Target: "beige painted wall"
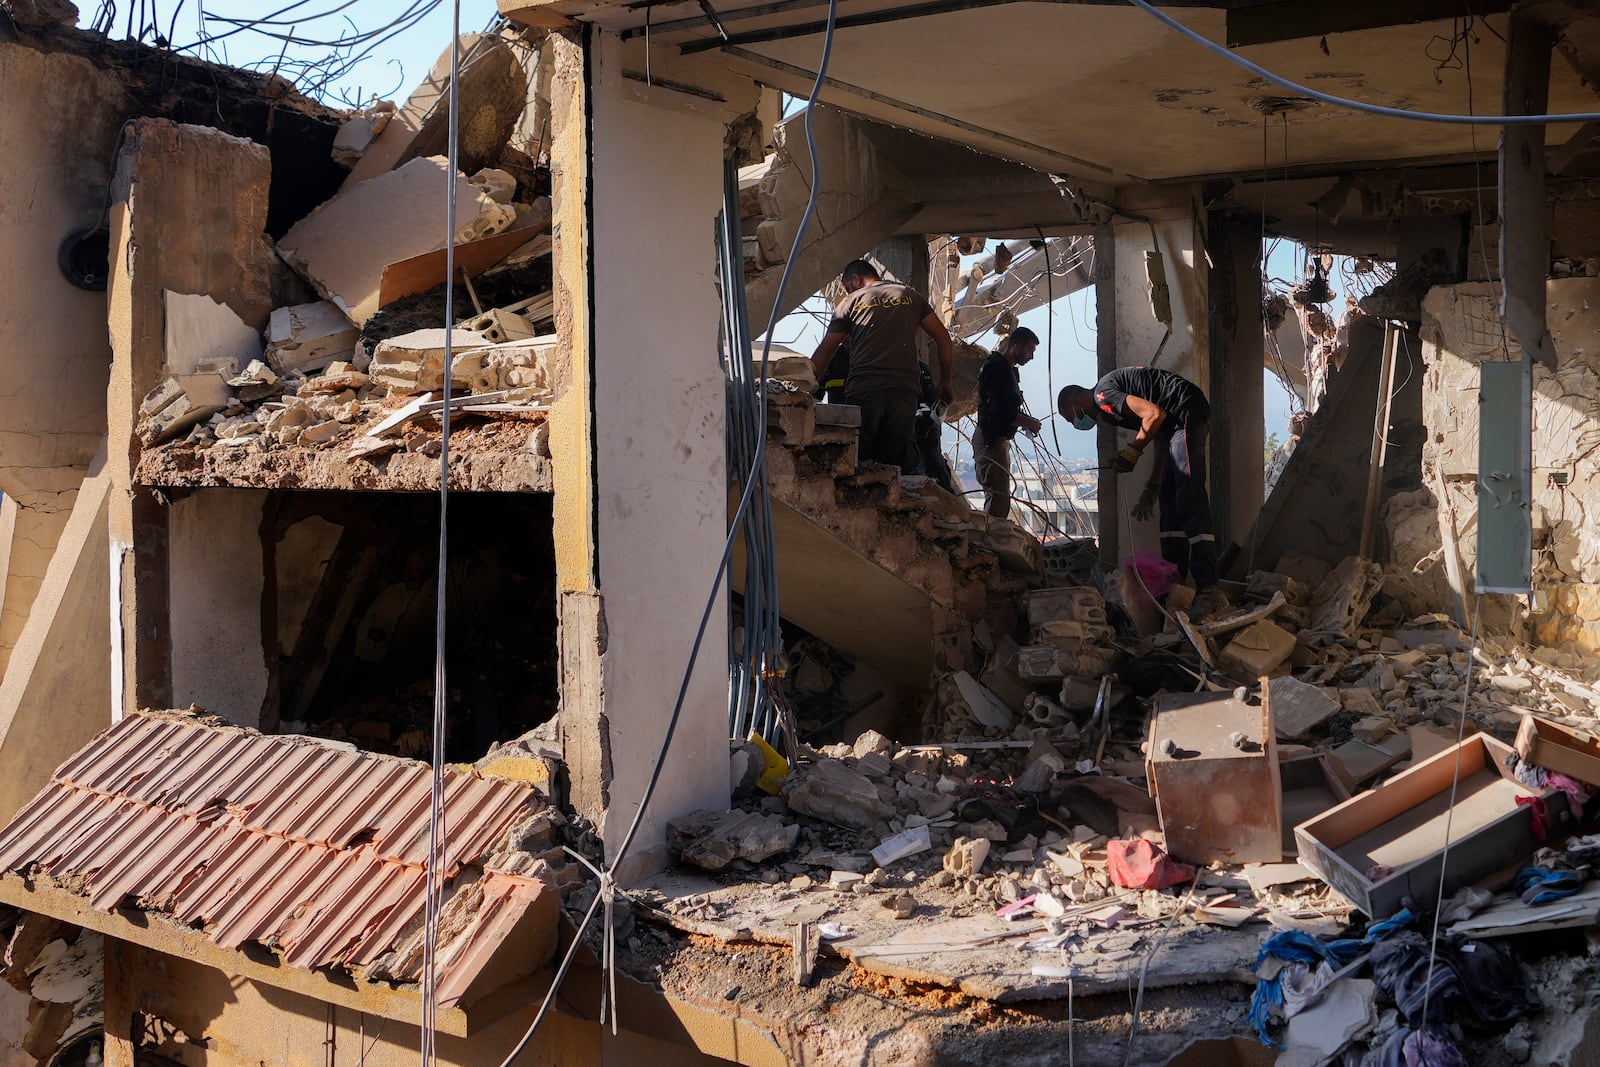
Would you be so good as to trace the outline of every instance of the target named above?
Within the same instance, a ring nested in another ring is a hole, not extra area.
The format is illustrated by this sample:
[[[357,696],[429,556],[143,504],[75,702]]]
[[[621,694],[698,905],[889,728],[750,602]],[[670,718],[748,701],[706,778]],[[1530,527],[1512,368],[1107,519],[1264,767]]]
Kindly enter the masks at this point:
[[[197,705],[235,724],[258,728],[269,684],[262,631],[263,557],[260,526],[267,495],[266,491],[210,488],[175,501],[169,511],[169,585],[172,694],[175,707]]]
[[[47,782],[54,768],[111,722],[110,584],[107,522],[111,477],[102,451],[86,479],[13,656],[12,669],[0,685],[0,764],[7,772],[0,776],[0,820],[8,819]]]
[[[48,54],[0,37],[0,82],[9,100],[28,102],[8,109],[0,128],[0,311],[0,491],[17,510],[5,520],[12,533],[0,570],[6,576],[0,591],[0,673],[8,662],[73,504],[72,497],[105,430],[105,390],[111,353],[105,327],[106,295],[77,289],[56,268],[57,248],[69,233],[97,222],[104,208],[110,154],[127,105],[120,76],[70,54]]]

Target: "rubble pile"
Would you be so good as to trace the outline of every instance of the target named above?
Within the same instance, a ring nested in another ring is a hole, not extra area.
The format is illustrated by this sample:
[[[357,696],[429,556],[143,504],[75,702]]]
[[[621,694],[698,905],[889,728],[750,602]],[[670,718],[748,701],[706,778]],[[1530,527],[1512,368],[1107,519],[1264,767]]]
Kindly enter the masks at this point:
[[[1191,590],[1169,592],[1150,633],[1090,585],[1027,591],[1025,645],[978,623],[969,637],[984,666],[940,674],[923,728],[937,743],[902,746],[873,729],[849,743],[803,749],[780,782],[750,745],[735,752],[736,811],[680,819],[671,835],[680,873],[641,892],[640,901],[663,921],[697,933],[788,943],[790,929],[820,928],[823,947],[861,967],[1008,999],[1056,997],[1069,977],[1083,990],[1123,988],[1147,967],[1159,982],[1234,980],[1258,985],[1251,1021],[1293,1064],[1390,1049],[1481,1047],[1536,1007],[1507,938],[1521,931],[1594,925],[1600,894],[1587,880],[1600,848],[1579,834],[1600,776],[1600,741],[1593,740],[1600,665],[1579,653],[1466,634],[1444,615],[1407,616],[1373,564],[1351,557],[1334,566],[1294,552],[1230,589],[1238,605],[1194,604]],[[1494,967],[1506,1010],[1475,1020],[1490,1036],[1466,1039],[1440,1022],[1468,1019],[1481,1002],[1471,991],[1423,1021],[1404,975],[1432,930],[1432,896],[1443,880],[1442,955],[1462,988],[1485,982],[1475,964]],[[826,697],[838,722],[838,676],[854,669],[819,641],[797,644],[795,706],[805,721],[810,700]],[[1184,952],[1206,960],[1210,975],[1178,979]],[[1473,805],[1449,809],[1453,771]],[[1270,829],[1238,860],[1261,815]],[[1183,947],[1157,954],[1158,930]],[[1445,820],[1451,818],[1452,851],[1442,854]],[[1526,1041],[1524,1025],[1505,1040]]]
[[[320,297],[276,307],[259,336],[222,305],[193,306],[195,298],[169,292],[165,376],[141,402],[136,432],[146,448],[178,446],[195,451],[259,453],[291,448],[343,447],[350,457],[376,462],[389,452],[438,450],[439,392],[445,387],[444,329],[393,329],[384,312],[421,300],[411,320],[433,324],[442,320],[446,254],[439,236],[450,173],[445,157],[418,153],[426,132],[426,102],[413,100],[399,111],[385,102],[349,119],[333,146],[334,159],[354,171],[341,190],[288,229],[275,246],[280,260],[299,277],[275,288]],[[457,290],[469,295],[474,309],[450,331],[452,414],[499,418],[540,417],[556,387],[555,307],[550,283],[488,307],[481,306],[473,276],[488,290],[501,290],[492,280],[550,256],[552,206],[535,171],[520,178],[495,165],[455,176]],[[546,455],[544,437],[538,433],[517,438],[535,453]],[[521,87],[520,67],[512,61],[504,76]],[[504,144],[498,151],[514,164],[518,151]],[[416,223],[395,227],[397,217]]]

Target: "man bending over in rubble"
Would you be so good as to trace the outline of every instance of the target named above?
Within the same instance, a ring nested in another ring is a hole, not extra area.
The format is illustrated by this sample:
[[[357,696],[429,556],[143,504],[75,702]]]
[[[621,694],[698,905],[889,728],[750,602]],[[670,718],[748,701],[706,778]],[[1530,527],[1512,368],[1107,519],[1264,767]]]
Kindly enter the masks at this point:
[[[827,381],[826,368],[843,341],[849,340],[850,369],[845,388],[845,402],[861,407],[860,458],[914,470],[912,455],[914,421],[919,400],[920,376],[916,339],[919,329],[929,335],[937,345],[941,370],[938,397],[943,404],[952,402],[953,350],[951,338],[924,296],[901,284],[881,280],[874,266],[863,260],[855,260],[845,266],[840,279],[848,295],[837,304],[830,325],[812,357],[817,381]]]
[[[1121,474],[1131,473],[1149,442],[1159,438],[1163,446],[1154,456],[1150,478],[1132,511],[1133,519],[1147,520],[1159,498],[1160,540],[1163,558],[1176,565],[1181,576],[1192,574],[1197,591],[1209,590],[1218,580],[1216,547],[1206,482],[1206,446],[1210,409],[1208,400],[1197,386],[1174,372],[1148,367],[1128,367],[1110,372],[1091,389],[1075,385],[1065,386],[1058,395],[1058,409],[1077,429],[1091,430],[1100,422],[1137,431],[1133,442],[1122,448],[1112,466]]]

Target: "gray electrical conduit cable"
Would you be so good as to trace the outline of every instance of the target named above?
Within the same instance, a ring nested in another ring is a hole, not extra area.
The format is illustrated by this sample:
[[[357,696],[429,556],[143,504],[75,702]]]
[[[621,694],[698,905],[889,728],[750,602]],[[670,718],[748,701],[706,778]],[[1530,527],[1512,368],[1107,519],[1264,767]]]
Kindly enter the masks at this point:
[[[1146,0],[1128,0],[1131,4],[1155,18],[1183,36],[1225,59],[1271,82],[1311,99],[1330,105],[1387,117],[1447,124],[1478,126],[1535,125],[1600,122],[1600,113],[1545,114],[1541,115],[1468,115],[1421,112],[1383,106],[1331,95],[1292,81],[1253,62],[1184,25],[1171,16],[1153,6]]]
[[[632,843],[660,777],[661,770],[683,709],[690,678],[736,540],[742,531],[741,522],[758,479],[748,477],[736,509],[730,519],[729,530],[713,580],[655,764],[633,820],[612,861],[606,867],[600,889],[581,922],[530,1027],[500,1066],[510,1067],[526,1049],[545,1018],[583,940],[583,934],[610,888],[610,881]],[[808,99],[804,127],[811,160],[810,194],[783,271],[765,333],[761,363],[761,390],[764,397],[772,330],[776,324],[795,258],[814,217],[821,186],[820,164],[814,137],[814,109],[825,80],[831,54],[839,0],[829,0],[826,30],[817,75]],[[766,432],[762,432],[751,469],[760,468],[766,447]],[[764,402],[761,407],[763,422],[765,418]]]

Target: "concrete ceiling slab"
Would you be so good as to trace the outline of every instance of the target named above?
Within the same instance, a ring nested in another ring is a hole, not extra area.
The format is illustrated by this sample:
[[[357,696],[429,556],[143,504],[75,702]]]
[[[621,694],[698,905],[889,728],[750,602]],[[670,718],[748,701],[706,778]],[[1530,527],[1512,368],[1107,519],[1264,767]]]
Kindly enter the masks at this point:
[[[1019,3],[929,15],[839,30],[835,38],[827,99],[839,107],[933,133],[1009,159],[1095,178],[1167,180],[1250,172],[1285,164],[1284,118],[1271,112],[1275,100],[1291,94],[1186,41],[1135,8],[1057,3]],[[1441,64],[1453,26],[1449,20],[1344,33],[1240,49],[1241,54],[1295,80],[1337,95],[1409,110],[1466,113],[1470,107],[1465,67]],[[1288,113],[1288,164],[1444,160],[1480,153],[1497,142],[1498,131],[1393,119],[1305,101]],[[790,92],[805,90],[805,75],[814,71],[822,36],[809,34],[788,39],[745,43],[724,52],[728,62]],[[1502,81],[1504,16],[1483,18],[1472,49],[1471,107],[1481,114],[1499,111]],[[1569,65],[1557,64],[1552,74],[1549,105],[1556,113],[1595,110],[1597,99]],[[1225,39],[1226,11],[1185,9],[1175,15],[1215,41]],[[1578,124],[1550,125],[1548,142],[1564,144]],[[691,29],[676,36],[704,38],[707,33]]]

